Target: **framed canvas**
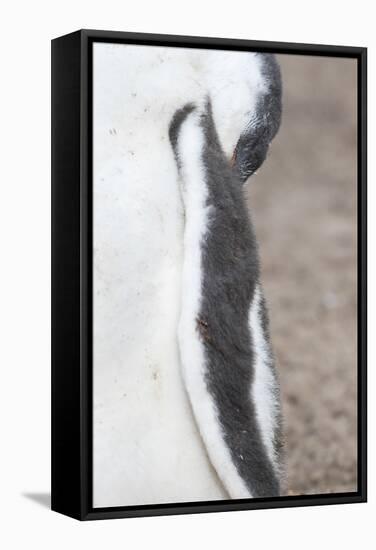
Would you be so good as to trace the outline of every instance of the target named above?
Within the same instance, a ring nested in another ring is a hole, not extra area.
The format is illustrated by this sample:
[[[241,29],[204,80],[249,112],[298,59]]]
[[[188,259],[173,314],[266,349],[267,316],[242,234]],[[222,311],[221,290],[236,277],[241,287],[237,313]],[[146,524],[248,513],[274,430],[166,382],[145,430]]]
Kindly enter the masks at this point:
[[[52,509],[80,520],[361,502],[366,501],[366,48],[360,48],[83,30],[52,40]]]

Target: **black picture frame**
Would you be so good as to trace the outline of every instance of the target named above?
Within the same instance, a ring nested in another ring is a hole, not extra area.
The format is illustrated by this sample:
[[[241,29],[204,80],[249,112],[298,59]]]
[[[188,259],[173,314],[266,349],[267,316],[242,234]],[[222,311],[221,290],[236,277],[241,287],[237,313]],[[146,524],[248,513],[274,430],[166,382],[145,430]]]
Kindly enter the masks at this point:
[[[367,377],[366,364],[367,304],[366,208],[367,200],[367,52],[366,48],[340,46],[271,42],[88,30],[81,30],[52,40],[52,510],[80,520],[86,520],[208,512],[363,502],[367,500]],[[92,508],[92,227],[92,46],[94,42],[103,42],[245,51],[353,58],[357,60],[358,96],[357,104],[358,120],[358,208],[357,213],[358,237],[358,491],[350,493],[329,494],[187,503],[179,503],[103,508]]]

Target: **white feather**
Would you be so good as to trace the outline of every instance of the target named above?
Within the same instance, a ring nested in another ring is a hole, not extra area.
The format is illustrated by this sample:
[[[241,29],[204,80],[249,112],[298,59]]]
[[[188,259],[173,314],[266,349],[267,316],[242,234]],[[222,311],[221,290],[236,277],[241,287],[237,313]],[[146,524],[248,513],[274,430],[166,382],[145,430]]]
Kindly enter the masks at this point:
[[[276,377],[271,368],[271,353],[262,328],[261,306],[262,296],[259,286],[256,286],[253,301],[251,305],[249,316],[249,324],[255,356],[254,365],[254,378],[251,390],[251,395],[255,405],[258,422],[263,442],[266,448],[269,458],[278,472],[278,465],[273,444],[279,407],[278,400],[276,397],[277,385]]]

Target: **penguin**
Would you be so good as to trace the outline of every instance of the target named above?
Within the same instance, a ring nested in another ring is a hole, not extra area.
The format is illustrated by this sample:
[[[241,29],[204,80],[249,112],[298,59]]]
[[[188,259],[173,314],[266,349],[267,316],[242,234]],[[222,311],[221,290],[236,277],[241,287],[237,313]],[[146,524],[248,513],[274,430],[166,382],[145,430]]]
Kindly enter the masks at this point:
[[[276,58],[271,54],[111,44],[94,44],[94,192],[94,208],[93,505],[101,507],[271,497],[281,495],[284,478],[282,424],[278,378],[270,340],[267,309],[261,282],[257,243],[243,189],[264,161],[281,120],[281,76]],[[116,74],[116,87],[108,87]]]

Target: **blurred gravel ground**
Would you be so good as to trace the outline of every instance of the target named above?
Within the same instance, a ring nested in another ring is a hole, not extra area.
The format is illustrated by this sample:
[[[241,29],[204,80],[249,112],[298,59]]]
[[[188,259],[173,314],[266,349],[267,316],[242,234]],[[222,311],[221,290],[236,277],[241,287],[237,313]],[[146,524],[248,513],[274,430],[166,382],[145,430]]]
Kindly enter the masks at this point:
[[[272,338],[281,380],[287,450],[288,494],[307,494],[352,491],[356,490],[356,362],[356,104],[356,61],[333,58],[279,55],[284,87],[284,108],[282,125],[265,164],[249,183],[248,196],[253,219],[260,246],[263,281],[270,311]]]

